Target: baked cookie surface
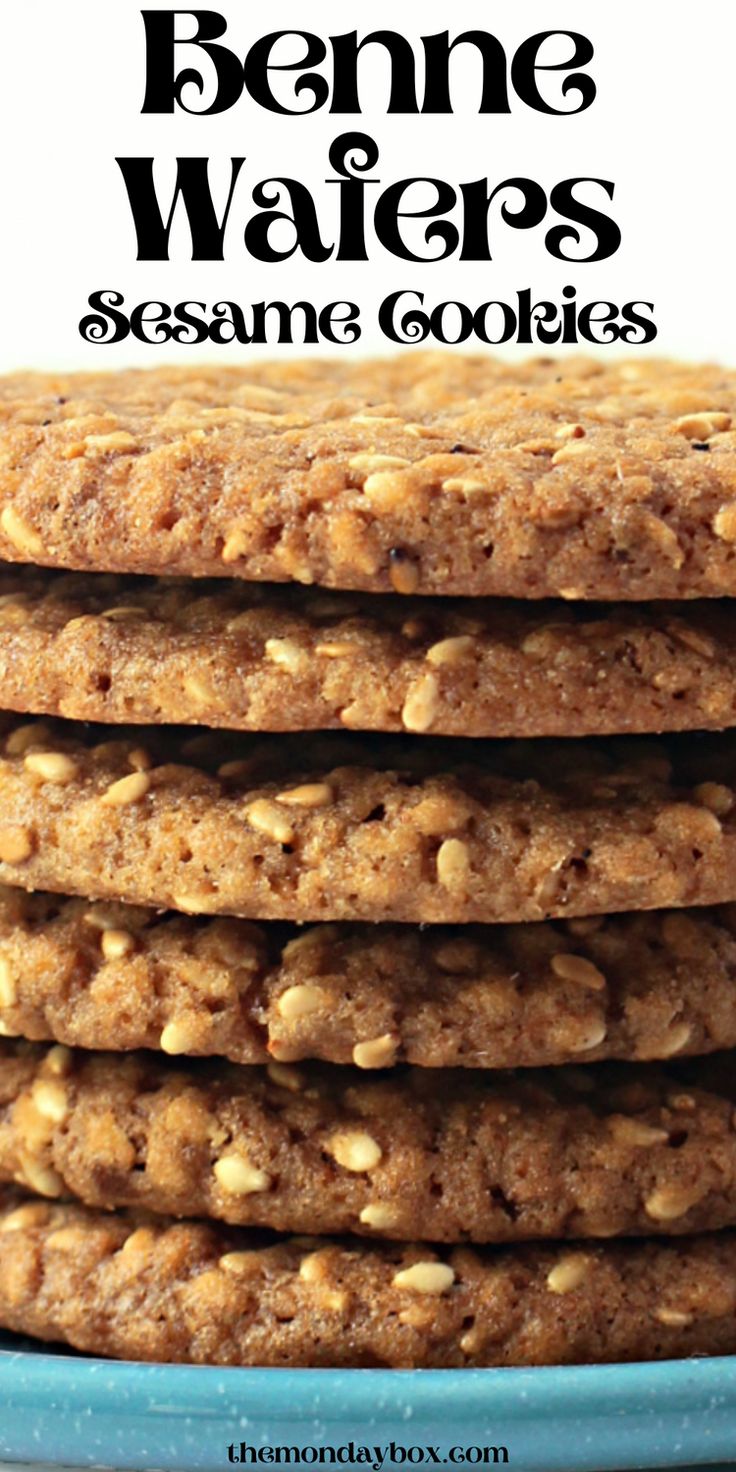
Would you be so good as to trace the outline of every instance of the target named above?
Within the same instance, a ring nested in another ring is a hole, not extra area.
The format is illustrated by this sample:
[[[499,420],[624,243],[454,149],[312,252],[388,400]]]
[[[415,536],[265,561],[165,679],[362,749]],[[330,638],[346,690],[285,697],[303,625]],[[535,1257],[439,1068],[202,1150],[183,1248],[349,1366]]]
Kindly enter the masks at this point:
[[[736,592],[736,382],[726,369],[649,360],[605,364],[599,360],[541,358],[517,365],[485,356],[404,353],[386,360],[275,362],[249,369],[164,369],[69,375],[20,374],[0,381],[0,556],[8,560],[90,570],[220,575],[386,591],[543,597],[639,599],[732,595]]]
[[[700,1054],[736,1046],[736,916],[732,908],[655,912],[528,925],[421,929],[409,926],[323,925],[299,929],[218,918],[196,918],[107,902],[98,904],[0,886],[0,1027],[8,1034],[101,1050],[151,1049],[173,1054],[223,1056],[238,1064],[285,1064],[311,1058],[373,1070],[406,1061],[419,1066],[488,1069],[620,1058],[638,1060]]]
[[[47,1198],[71,1195],[97,1208],[143,1207],[162,1214],[197,1216],[288,1232],[341,1233],[406,1240],[495,1242],[687,1233],[736,1225],[736,1152],[734,1058],[730,1053],[666,1066],[604,1065],[513,1074],[400,1070],[386,1076],[316,1064],[266,1070],[200,1062],[165,1063],[150,1055],[92,1054],[6,1041],[0,1044],[0,1179],[20,1182]]]
[[[264,1246],[255,1234],[199,1223],[169,1221],[32,1201],[7,1192],[0,1204],[0,1322],[5,1328],[72,1345],[85,1352],[132,1360],[232,1365],[378,1367],[448,1367],[612,1362],[730,1353],[736,1351],[736,1238],[730,1233],[668,1241],[478,1249],[294,1240]]]
[[[63,574],[8,567],[0,573],[0,708],[104,722],[190,723],[246,730],[355,729],[472,736],[561,736],[719,728],[736,724],[736,612],[727,600],[647,606],[397,598],[204,580],[123,578],[102,574]]]
[[[0,766],[0,882],[192,912],[294,920],[392,920],[435,923],[500,922],[736,900],[736,757],[729,737],[486,743],[329,733],[262,739],[147,727],[125,731],[40,721],[18,724],[6,718]]]

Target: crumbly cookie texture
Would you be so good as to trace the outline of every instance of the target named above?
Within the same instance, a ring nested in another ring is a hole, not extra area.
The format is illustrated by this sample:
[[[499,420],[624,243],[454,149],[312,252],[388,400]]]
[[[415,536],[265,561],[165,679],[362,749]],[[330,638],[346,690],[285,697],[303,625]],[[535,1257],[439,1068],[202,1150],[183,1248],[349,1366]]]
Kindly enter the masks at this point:
[[[266,1245],[254,1234],[200,1223],[163,1221],[136,1214],[108,1215],[76,1206],[42,1203],[8,1193],[0,1201],[0,1322],[5,1328],[72,1345],[83,1351],[131,1360],[236,1365],[378,1367],[449,1367],[633,1361],[736,1352],[736,1238],[732,1233],[663,1241],[479,1249],[349,1243],[299,1238]]]
[[[154,727],[117,731],[35,721],[6,725],[0,768],[0,881],[25,887],[108,898],[195,913],[224,913],[264,919],[390,920],[449,923],[513,921],[736,900],[736,757],[729,737],[540,742],[418,742],[412,737],[365,738],[334,733],[264,739],[207,734],[194,736]]]
[[[0,381],[0,556],[9,560],[91,570],[219,575],[388,591],[542,597],[638,599],[733,595],[736,589],[736,380],[725,368],[648,360],[605,364],[599,360],[541,358],[517,365],[484,356],[404,353],[386,361],[282,361],[247,369],[173,369],[66,375],[20,374]]]
[[[283,1065],[309,1058],[384,1070],[404,1061],[425,1067],[500,1068],[606,1059],[659,1059],[736,1047],[736,912],[735,907],[603,917],[528,925],[423,929],[397,926],[319,925],[302,930],[219,918],[196,919],[108,902],[94,904],[0,886],[0,1033],[103,1050],[151,1049],[176,1054],[225,1056],[235,1063]]]
[[[66,574],[15,567],[0,574],[0,708],[106,722],[167,722],[249,730],[357,729],[474,736],[578,735],[716,728],[736,725],[736,610],[726,601],[641,606],[397,598],[202,580],[125,578],[102,574]]]
[[[194,1216],[290,1232],[343,1233],[403,1240],[496,1242],[684,1233],[736,1225],[736,1151],[734,1055],[672,1065],[605,1065],[504,1075],[410,1069],[385,1076],[315,1064],[266,1070],[216,1063],[165,1063],[152,1056],[93,1054],[6,1040],[0,1044],[0,1180],[17,1182],[45,1197],[74,1196],[92,1207],[140,1207],[175,1216]]]

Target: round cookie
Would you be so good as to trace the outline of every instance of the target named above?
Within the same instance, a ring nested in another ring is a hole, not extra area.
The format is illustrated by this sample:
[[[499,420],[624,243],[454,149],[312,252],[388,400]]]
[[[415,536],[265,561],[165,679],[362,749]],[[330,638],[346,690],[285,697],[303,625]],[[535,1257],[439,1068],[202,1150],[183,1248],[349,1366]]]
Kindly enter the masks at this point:
[[[736,387],[732,373],[713,365],[544,358],[516,364],[482,355],[404,354],[385,360],[281,361],[250,368],[142,369],[112,373],[18,374],[0,380],[0,554],[8,560],[79,569],[217,575],[386,591],[495,596],[638,599],[733,595],[736,590],[736,428]]]
[[[732,907],[635,914],[526,925],[423,929],[405,926],[321,925],[302,929],[217,918],[199,919],[108,902],[99,904],[0,886],[0,1033],[116,1052],[144,1048],[175,1054],[222,1056],[241,1064],[286,1063],[312,1058],[374,1070],[406,1061],[424,1067],[496,1068],[619,1059],[658,1059],[736,1047],[736,913]]]
[[[683,1239],[677,1243],[645,1242],[587,1244],[582,1248],[534,1246],[502,1250],[323,1242],[290,1239],[266,1246],[253,1234],[202,1224],[96,1212],[76,1206],[33,1202],[9,1192],[0,1202],[0,1323],[6,1328],[71,1345],[84,1352],[132,1360],[226,1365],[436,1367],[596,1363],[736,1352],[736,1239],[732,1233]]]
[[[48,889],[199,913],[233,914],[263,919],[393,920],[436,923],[501,922],[730,901],[736,898],[736,756],[728,737],[503,743],[326,734],[258,738],[196,735],[153,727],[119,730],[35,721],[17,726],[7,718],[0,768],[0,881],[31,889]]]
[[[0,1045],[0,1177],[52,1198],[68,1194],[98,1208],[133,1207],[293,1232],[336,1233],[453,1243],[677,1234],[736,1226],[736,1156],[734,1055],[672,1065],[607,1065],[504,1074],[407,1069],[385,1075],[315,1064],[243,1069],[218,1062],[165,1063],[150,1055],[95,1054],[7,1041]]]
[[[736,724],[736,610],[726,601],[651,605],[607,605],[381,597],[205,580],[123,578],[101,574],[63,574],[18,568],[0,573],[0,708],[104,722],[190,723],[246,730],[358,729],[466,736],[565,736],[719,728]]]

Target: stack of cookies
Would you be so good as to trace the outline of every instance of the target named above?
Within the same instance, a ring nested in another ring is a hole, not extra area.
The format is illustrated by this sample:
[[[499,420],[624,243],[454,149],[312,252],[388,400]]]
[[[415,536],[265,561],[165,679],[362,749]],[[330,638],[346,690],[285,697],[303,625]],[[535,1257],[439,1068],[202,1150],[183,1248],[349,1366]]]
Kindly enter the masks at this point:
[[[546,360],[513,367],[483,358],[407,355],[388,362],[13,378],[0,385],[0,881],[0,1325],[114,1357],[238,1364],[449,1366],[599,1361],[736,1351],[736,1003],[736,748],[736,559],[736,382],[718,368]]]

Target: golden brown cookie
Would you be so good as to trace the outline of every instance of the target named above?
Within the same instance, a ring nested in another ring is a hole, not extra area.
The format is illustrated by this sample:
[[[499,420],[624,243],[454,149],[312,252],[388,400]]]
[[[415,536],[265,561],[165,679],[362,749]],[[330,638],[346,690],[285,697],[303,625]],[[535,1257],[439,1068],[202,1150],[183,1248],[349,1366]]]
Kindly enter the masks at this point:
[[[162,1221],[130,1214],[108,1215],[75,1206],[33,1202],[8,1192],[0,1202],[0,1322],[5,1328],[72,1345],[88,1353],[134,1360],[232,1365],[434,1367],[587,1363],[671,1358],[736,1352],[736,1237],[729,1233],[663,1242],[644,1242],[478,1249],[459,1247],[438,1251],[427,1247],[287,1239],[267,1246],[254,1234],[199,1223]]]
[[[731,908],[646,913],[514,926],[416,928],[407,926],[321,925],[304,929],[216,918],[198,919],[107,902],[97,904],[0,886],[0,1032],[94,1049],[123,1050],[146,1048],[176,1054],[222,1055],[239,1064],[295,1062],[307,1058],[382,1070],[403,1061],[426,1067],[500,1068],[616,1058],[649,1060],[736,1047],[736,912]]]
[[[407,1240],[488,1242],[687,1233],[736,1225],[736,1153],[734,1055],[667,1065],[604,1065],[513,1074],[403,1069],[384,1075],[322,1065],[271,1065],[268,1070],[205,1062],[166,1063],[151,1055],[95,1054],[7,1041],[0,1043],[0,1180],[19,1182],[46,1197],[73,1195],[92,1207],[143,1207],[162,1214],[205,1217],[290,1232],[343,1233]]]
[[[346,919],[452,923],[534,920],[557,916],[723,902],[736,899],[736,753],[729,737],[495,743],[326,734],[258,738],[196,735],[153,727],[121,731],[36,720],[19,726],[7,719],[0,768],[0,880],[29,889],[49,889],[199,913],[225,913],[265,919]]]
[[[106,722],[190,723],[246,730],[356,729],[474,736],[578,735],[718,728],[736,724],[736,610],[725,599],[684,605],[605,605],[382,597],[206,580],[124,578],[102,574],[65,574],[7,567],[0,575],[0,708]]]
[[[231,576],[386,591],[543,597],[639,599],[734,595],[736,586],[736,386],[732,373],[714,365],[545,358],[517,364],[483,355],[403,353],[389,360],[281,361],[249,368],[148,369],[89,374],[19,374],[0,381],[0,557],[77,569]]]

